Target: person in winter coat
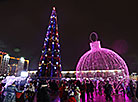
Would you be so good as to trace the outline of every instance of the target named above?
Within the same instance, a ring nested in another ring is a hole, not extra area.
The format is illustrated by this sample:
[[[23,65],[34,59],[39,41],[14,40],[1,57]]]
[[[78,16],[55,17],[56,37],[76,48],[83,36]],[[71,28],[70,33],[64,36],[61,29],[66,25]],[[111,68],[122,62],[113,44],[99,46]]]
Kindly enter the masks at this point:
[[[86,87],[87,99],[89,99],[90,87],[90,83],[87,79],[86,82]]]
[[[134,91],[134,84],[132,80],[130,80],[129,85],[130,89],[131,97],[134,97],[135,96]]]
[[[69,91],[69,87],[66,85],[65,89],[64,89],[62,97],[63,97],[63,102],[67,102],[69,96],[68,91]],[[62,101],[61,100],[61,102],[62,102]]]
[[[102,82],[101,80],[98,84],[99,95],[102,95]]]
[[[34,87],[32,82],[30,82],[30,84],[28,88],[27,87],[28,99],[29,102],[33,102],[35,93],[35,87]]]
[[[138,100],[138,81],[135,83],[137,84],[136,93],[136,97]]]
[[[71,88],[69,91],[69,97],[68,102],[77,102],[74,96],[74,92]]]
[[[0,80],[0,102],[2,102],[2,97],[3,99],[2,94],[2,84]]]
[[[85,81],[82,81],[82,83],[80,87],[81,93],[82,102],[85,102],[85,94],[86,88]]]
[[[60,88],[59,86],[59,93],[60,101],[63,102],[64,100],[64,99],[63,95],[64,97],[63,93],[65,89],[66,88],[64,84],[62,83]]]
[[[19,91],[16,87],[15,82],[13,82],[12,85],[7,86],[7,88],[5,88],[4,92],[6,92],[6,95],[3,101],[4,102],[16,102],[16,92],[22,92],[23,93],[25,91]]]
[[[46,82],[42,82],[44,83],[40,84],[39,88],[38,86],[37,98],[37,102],[50,102],[50,90],[47,83]]]
[[[91,99],[95,98],[93,96],[94,89],[94,85],[92,81],[90,81],[90,87]]]
[[[75,92],[75,98],[77,102],[80,102],[80,97],[81,93],[79,87],[76,87]]]
[[[57,85],[55,80],[51,80],[53,81],[49,82],[50,86],[50,88],[53,92],[57,92],[59,88],[58,89],[58,85]]]
[[[106,94],[106,98],[107,102],[108,100],[112,101],[112,99],[111,94],[113,89],[112,88],[111,84],[109,84],[109,81],[107,81],[104,87],[105,88],[104,93]]]

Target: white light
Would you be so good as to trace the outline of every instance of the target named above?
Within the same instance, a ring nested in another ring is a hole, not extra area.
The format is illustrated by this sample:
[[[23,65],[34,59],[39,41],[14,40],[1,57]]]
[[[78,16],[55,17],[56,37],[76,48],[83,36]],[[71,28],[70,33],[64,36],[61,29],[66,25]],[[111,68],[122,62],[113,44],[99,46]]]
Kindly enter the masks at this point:
[[[24,62],[25,60],[22,56],[20,59],[21,62]]]
[[[28,76],[28,72],[24,71],[21,72],[21,77],[27,77]]]
[[[60,73],[91,73],[102,72],[106,72],[107,70],[90,70],[88,71],[63,71]],[[109,72],[113,72],[111,73],[115,74],[115,71],[121,72],[121,70],[108,70],[108,73]],[[61,65],[62,64],[58,65],[61,66]]]
[[[75,80],[75,78],[70,78],[73,80]]]
[[[41,69],[41,67],[38,68]]]
[[[67,81],[71,80],[69,79],[71,78],[66,78]]]
[[[48,52],[49,51],[52,49],[48,48]]]
[[[45,61],[42,61],[42,65],[44,62]]]
[[[47,57],[47,54],[44,56]]]
[[[51,43],[54,44],[54,42]]]
[[[58,64],[58,62],[55,63]]]
[[[119,76],[119,78],[123,78],[123,76]]]
[[[47,38],[44,39],[47,41]]]
[[[56,69],[56,67],[53,68]]]
[[[117,73],[113,72],[113,76],[114,75]]]
[[[75,73],[77,71],[63,71],[61,73],[63,74],[66,73],[64,74],[69,73]]]
[[[9,58],[11,57],[7,54],[3,57],[8,58]]]
[[[53,7],[53,10],[55,10],[55,7]]]

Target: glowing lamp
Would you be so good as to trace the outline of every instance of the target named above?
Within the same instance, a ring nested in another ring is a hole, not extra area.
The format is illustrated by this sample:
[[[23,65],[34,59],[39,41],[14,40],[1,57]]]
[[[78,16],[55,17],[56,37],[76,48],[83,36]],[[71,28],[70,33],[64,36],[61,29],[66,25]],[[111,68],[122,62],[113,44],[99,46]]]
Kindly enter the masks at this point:
[[[25,60],[22,56],[20,59],[21,62],[24,62]]]

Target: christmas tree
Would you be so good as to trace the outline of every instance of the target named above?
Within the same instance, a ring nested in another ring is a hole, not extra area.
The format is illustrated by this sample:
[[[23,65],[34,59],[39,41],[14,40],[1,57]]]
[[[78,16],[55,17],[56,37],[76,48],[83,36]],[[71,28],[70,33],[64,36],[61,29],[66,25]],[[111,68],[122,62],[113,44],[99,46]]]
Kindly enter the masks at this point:
[[[46,35],[44,42],[44,45],[42,49],[42,53],[39,64],[39,77],[43,77],[47,78],[52,77],[60,78],[61,76],[61,69],[62,71],[61,65],[60,50],[59,38],[58,31],[57,17],[55,7],[53,7],[52,13],[50,17],[50,20]]]

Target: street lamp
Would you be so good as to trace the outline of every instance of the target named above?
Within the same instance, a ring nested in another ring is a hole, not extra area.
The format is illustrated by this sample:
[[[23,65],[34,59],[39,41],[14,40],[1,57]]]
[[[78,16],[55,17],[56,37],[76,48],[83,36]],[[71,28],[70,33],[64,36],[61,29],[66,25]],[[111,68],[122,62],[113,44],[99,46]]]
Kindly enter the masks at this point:
[[[25,60],[24,57],[21,57],[20,60],[23,64]]]
[[[7,53],[4,57],[4,58],[9,59],[10,57]]]

